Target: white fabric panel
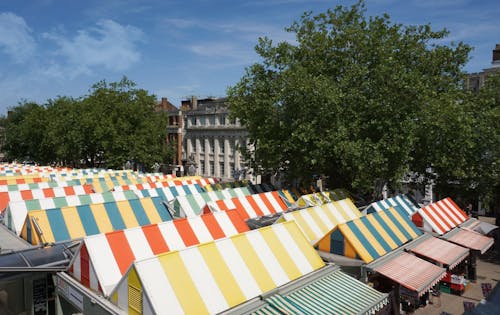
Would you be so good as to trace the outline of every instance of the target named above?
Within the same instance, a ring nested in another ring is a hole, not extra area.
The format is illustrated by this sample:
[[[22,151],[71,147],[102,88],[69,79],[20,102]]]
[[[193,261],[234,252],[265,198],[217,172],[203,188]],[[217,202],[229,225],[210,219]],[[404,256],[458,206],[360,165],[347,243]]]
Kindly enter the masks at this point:
[[[117,284],[122,277],[120,270],[110,247],[104,234],[100,234],[95,236],[85,238],[85,243],[90,256],[94,265],[95,270],[105,296],[109,295],[114,286]]]
[[[278,262],[276,257],[264,238],[261,233],[257,232],[252,232],[245,235],[253,246],[254,249],[260,260],[264,263],[267,270],[272,279],[276,286],[283,283],[290,281],[286,273]]]
[[[201,217],[202,216],[195,216],[197,217],[193,217],[189,218],[189,222],[192,229],[194,233],[198,239],[200,243],[208,242],[213,240],[213,238],[210,232]]]
[[[161,264],[158,259],[149,259],[135,265],[137,272],[142,280],[144,292],[145,291],[150,293],[149,297],[153,309],[165,311],[170,314],[183,314],[183,309],[177,298],[174,290],[171,285]],[[128,309],[128,305],[126,305],[125,309]]]
[[[262,293],[259,287],[250,271],[247,267],[245,262],[242,258],[231,239],[223,239],[215,242],[216,246],[227,265],[234,278],[237,282],[246,299],[250,299]]]
[[[138,260],[150,257],[154,255],[151,249],[147,244],[149,244],[141,228],[136,228],[132,229],[127,229],[123,230],[126,237],[129,245],[135,257],[135,260]]]
[[[223,311],[229,308],[229,306],[224,296],[212,275],[209,268],[206,264],[205,261],[198,248],[194,247],[189,250],[180,251],[180,256],[191,278],[207,308],[210,313],[213,314]]]
[[[158,225],[158,227],[166,243],[170,250],[171,251],[184,248],[186,247],[173,222],[171,220],[170,222],[166,222],[160,225]]]
[[[227,236],[234,235],[238,233],[232,222],[228,216],[225,211],[223,212],[217,212],[213,213],[214,216],[216,220],[225,234]]]
[[[278,225],[274,225],[272,230],[284,246],[291,257],[291,261],[295,263],[295,264],[302,274],[306,274],[314,270],[301,249],[298,247],[296,242],[285,227],[285,226],[281,224],[276,224]],[[281,283],[277,285],[281,285],[285,283]]]

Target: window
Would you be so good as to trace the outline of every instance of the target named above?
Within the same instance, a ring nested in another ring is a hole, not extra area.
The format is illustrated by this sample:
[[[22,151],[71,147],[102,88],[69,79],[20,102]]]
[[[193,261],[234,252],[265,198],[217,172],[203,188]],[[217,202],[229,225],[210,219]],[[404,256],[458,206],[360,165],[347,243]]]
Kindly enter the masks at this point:
[[[221,162],[219,164],[219,177],[223,177],[224,175],[224,164],[225,163]]]
[[[226,119],[225,115],[221,115],[219,119],[220,123],[220,125],[225,125],[226,123]]]
[[[219,142],[219,152],[222,154],[226,153],[225,152],[225,143],[224,139],[220,139]]]
[[[128,286],[128,295],[129,307],[136,311],[140,313],[142,312],[142,293],[140,289],[130,284]]]
[[[214,163],[212,160],[210,163],[209,161],[209,166],[208,175],[210,176],[214,176]]]
[[[197,125],[197,120],[196,116],[193,116],[191,119],[192,125],[195,126]]]

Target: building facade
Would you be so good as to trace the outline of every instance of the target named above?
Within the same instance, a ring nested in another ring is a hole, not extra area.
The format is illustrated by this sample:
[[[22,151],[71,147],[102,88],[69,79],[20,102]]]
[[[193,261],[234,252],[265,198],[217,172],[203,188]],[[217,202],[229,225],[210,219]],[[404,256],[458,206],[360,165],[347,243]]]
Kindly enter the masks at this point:
[[[169,121],[167,141],[171,143],[176,143],[177,151],[175,162],[179,167],[180,173],[187,175],[198,175],[208,177],[216,177],[223,180],[242,179],[247,177],[246,167],[241,148],[246,148],[248,144],[248,133],[238,120],[230,120],[226,98],[210,98],[200,99],[192,96],[189,100],[182,100],[180,109],[169,109]]]
[[[496,44],[496,46],[492,53],[492,63],[490,68],[485,69],[481,72],[467,74],[466,88],[473,91],[478,92],[480,88],[484,86],[485,80],[488,75],[495,71],[500,71],[500,44]]]

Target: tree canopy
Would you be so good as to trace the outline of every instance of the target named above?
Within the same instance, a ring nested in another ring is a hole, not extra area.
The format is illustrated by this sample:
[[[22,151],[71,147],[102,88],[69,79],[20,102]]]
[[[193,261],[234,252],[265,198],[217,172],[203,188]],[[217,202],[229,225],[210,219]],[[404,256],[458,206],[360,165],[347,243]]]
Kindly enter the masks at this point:
[[[428,176],[428,169],[440,176],[434,179],[443,187],[458,182],[466,186],[477,185],[487,165],[491,165],[487,158],[498,153],[491,152],[492,139],[498,128],[492,126],[495,117],[483,111],[486,106],[498,112],[498,103],[480,102],[463,88],[464,77],[463,67],[468,60],[471,47],[461,42],[448,45],[440,44],[449,35],[447,30],[432,30],[431,25],[411,26],[393,23],[388,15],[367,17],[364,2],[360,2],[350,7],[338,7],[316,15],[306,13],[286,30],[295,35],[295,42],[274,42],[266,37],[259,39],[256,49],[262,61],[247,68],[243,76],[228,92],[231,113],[247,127],[254,148],[250,155],[253,162],[272,172],[284,168],[291,178],[310,178],[315,174],[329,175],[330,186],[348,188],[361,191],[372,191],[377,183],[386,183],[395,188],[409,170]]]
[[[165,142],[168,114],[155,111],[156,98],[145,90],[136,88],[134,83],[125,77],[119,82],[108,83],[104,80],[94,84],[87,95],[78,99],[62,96],[49,100],[43,106],[30,102],[25,102],[13,108],[4,123],[6,128],[6,143],[4,147],[8,159],[33,160],[39,163],[49,163],[60,162],[65,165],[105,166],[112,168],[121,168],[127,160],[133,159],[149,167],[156,162],[167,162],[172,158],[173,149],[167,149]]]

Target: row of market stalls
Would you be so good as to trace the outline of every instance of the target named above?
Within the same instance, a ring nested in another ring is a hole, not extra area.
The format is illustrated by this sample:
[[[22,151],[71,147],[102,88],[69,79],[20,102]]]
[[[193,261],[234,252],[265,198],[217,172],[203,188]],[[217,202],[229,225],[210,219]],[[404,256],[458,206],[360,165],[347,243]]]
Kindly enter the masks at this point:
[[[474,268],[474,256],[490,248],[494,240],[467,227],[478,227],[448,198],[421,209],[403,195],[374,203],[362,211],[356,207],[346,191],[339,190],[301,195],[294,190],[274,190],[270,185],[250,185],[243,183],[217,183],[214,179],[197,177],[183,178],[159,174],[139,174],[131,171],[48,169],[41,171],[2,172],[0,191],[6,204],[2,211],[5,224],[12,232],[38,248],[40,253],[48,253],[53,245],[75,242],[59,272],[45,276],[46,311],[34,314],[50,314],[50,292],[53,292],[55,313],[77,312],[101,314],[170,314],[181,313],[288,314],[292,313],[369,314],[397,312],[418,307],[439,283],[449,283],[450,288],[456,291],[470,278],[463,270]],[[38,190],[74,187],[67,195],[50,197]],[[10,268],[2,264],[4,254],[0,256],[0,274],[7,273]],[[447,229],[434,230],[438,222]],[[48,290],[51,276],[54,288]],[[46,264],[31,267],[41,270]],[[473,233],[465,239],[461,233]],[[21,170],[18,166],[4,169]]]

